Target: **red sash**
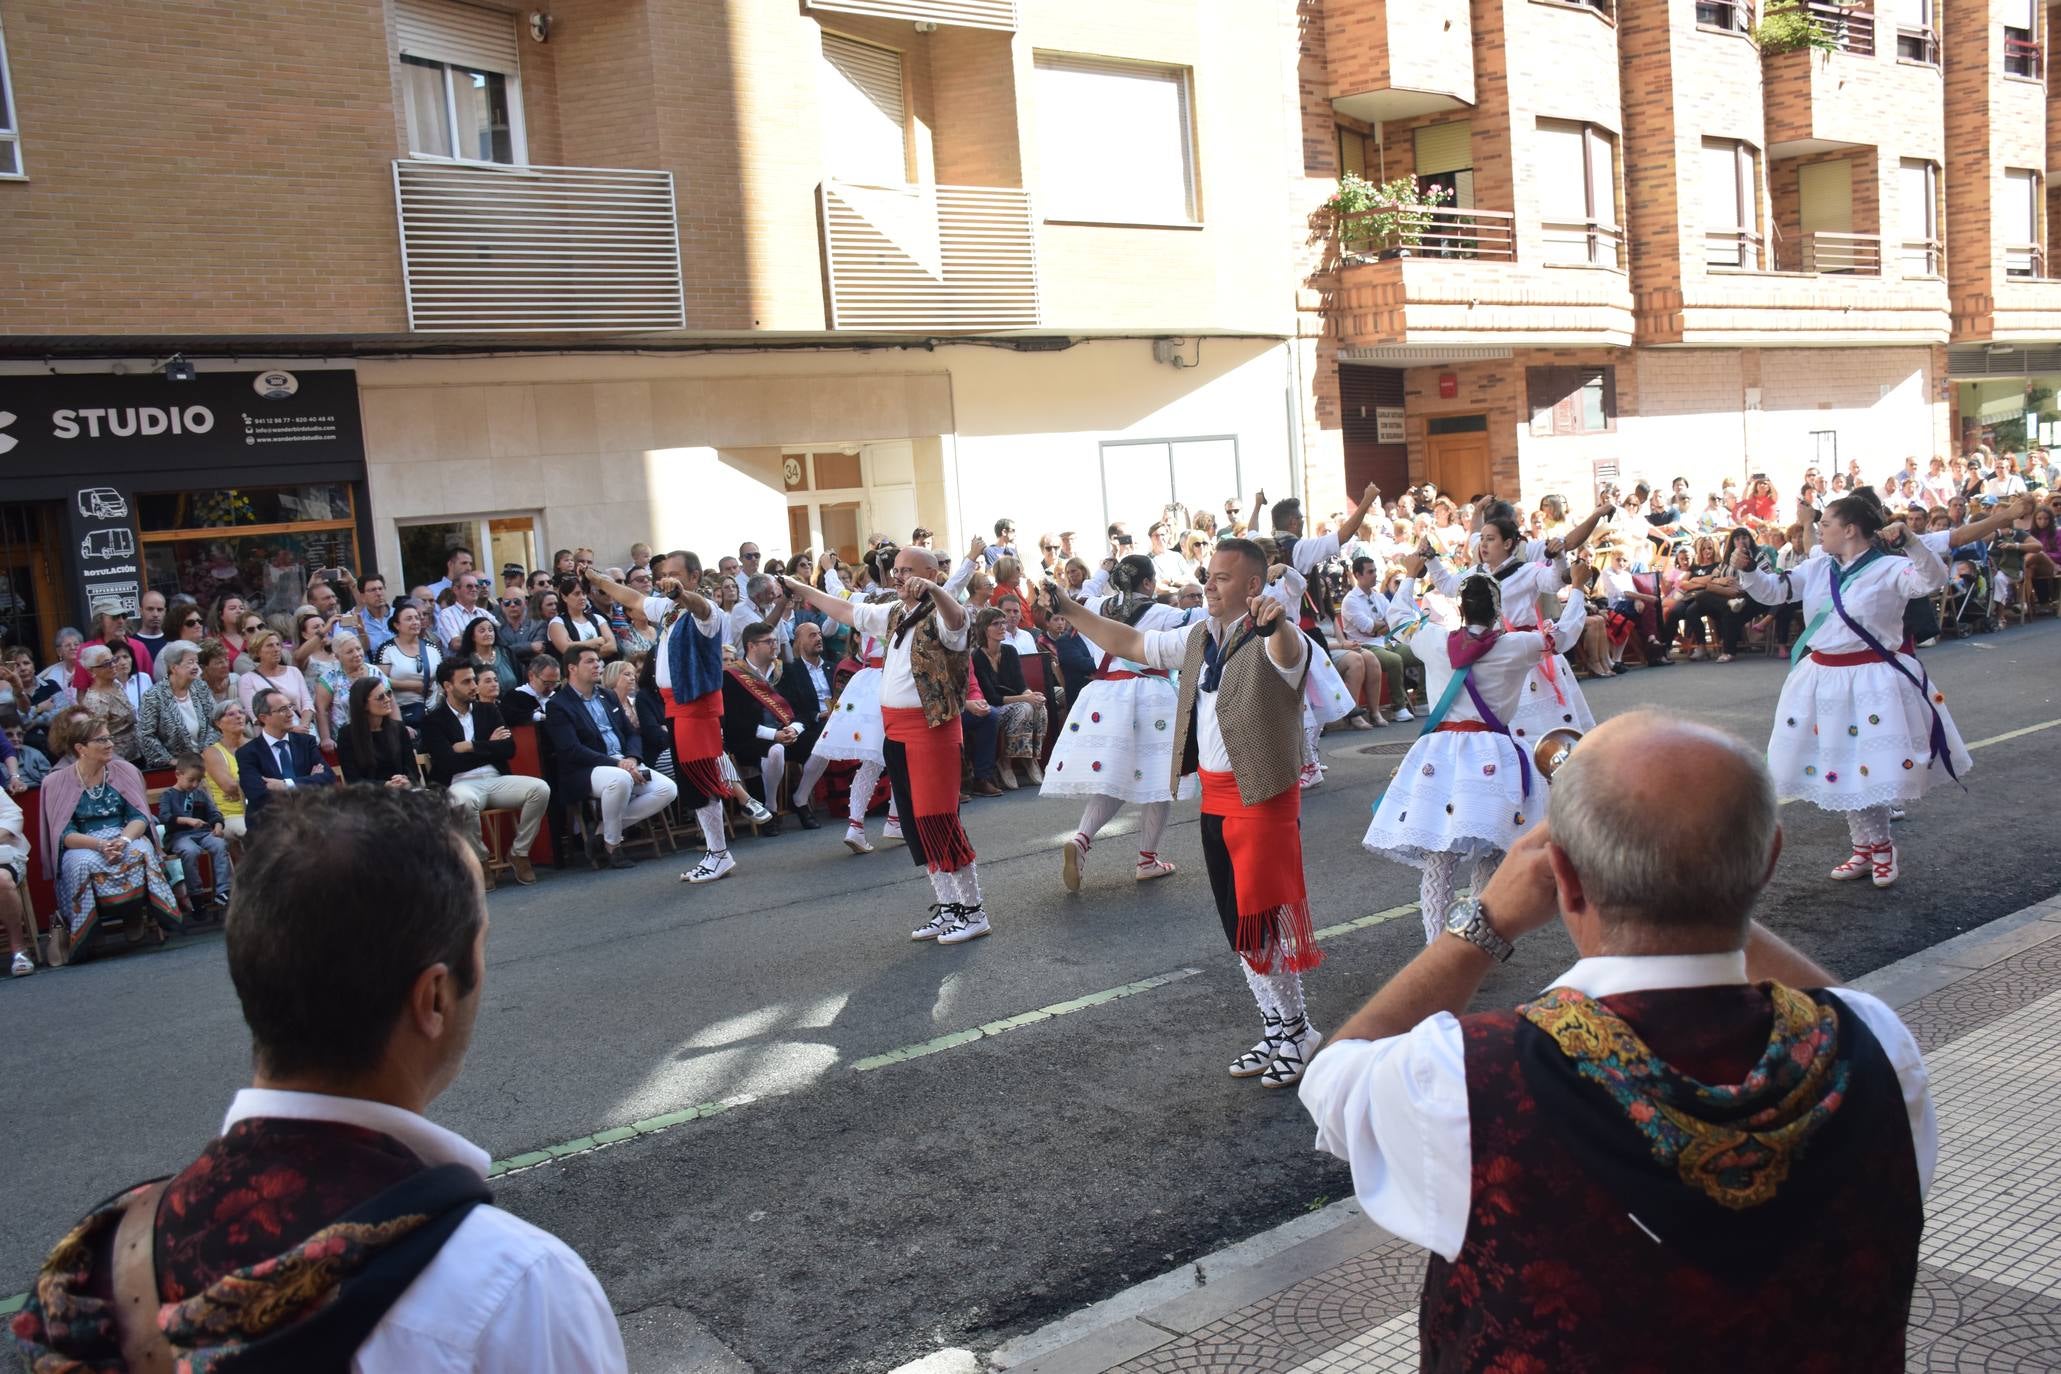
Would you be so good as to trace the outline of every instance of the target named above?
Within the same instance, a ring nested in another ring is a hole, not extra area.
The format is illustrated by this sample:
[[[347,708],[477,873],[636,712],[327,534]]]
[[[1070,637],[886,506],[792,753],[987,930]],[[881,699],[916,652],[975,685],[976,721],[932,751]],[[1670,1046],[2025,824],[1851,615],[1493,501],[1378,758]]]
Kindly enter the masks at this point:
[[[1850,652],[1830,653],[1813,650],[1809,654],[1812,661],[1821,666],[1839,667],[1858,666],[1866,664],[1887,661],[1886,656],[1873,650],[1863,650]]]
[[[793,723],[795,717],[792,707],[773,687],[755,674],[733,664],[726,667],[725,671],[751,694],[758,703],[773,714],[782,727]]]
[[[1439,723],[1432,732],[1452,732],[1463,733],[1486,732],[1494,733],[1489,725],[1477,720],[1446,720]]]
[[[1323,956],[1315,941],[1304,879],[1299,821],[1300,789],[1292,785],[1273,797],[1249,807],[1241,799],[1234,774],[1199,770],[1203,814],[1222,818],[1222,841],[1230,858],[1239,917],[1234,947],[1255,972],[1306,972],[1318,966]]]
[[[1170,676],[1165,670],[1150,669],[1138,670],[1111,669],[1110,665],[1114,660],[1113,656],[1105,652],[1094,674],[1094,681],[1121,681],[1142,678],[1154,678],[1165,680]]]

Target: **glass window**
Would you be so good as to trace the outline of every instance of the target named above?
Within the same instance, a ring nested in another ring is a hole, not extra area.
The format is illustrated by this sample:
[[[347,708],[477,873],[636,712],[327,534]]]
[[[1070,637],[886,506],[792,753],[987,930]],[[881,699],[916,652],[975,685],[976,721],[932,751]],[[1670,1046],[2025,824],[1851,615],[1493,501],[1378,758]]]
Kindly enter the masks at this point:
[[[1615,148],[1608,134],[1593,126],[1541,120],[1536,128],[1542,221],[1542,245],[1546,261],[1588,263],[1616,267],[1619,263],[1615,202]]]
[[[466,68],[412,56],[400,58],[405,110],[411,152],[419,156],[445,157],[510,165],[518,162],[509,78],[500,73]]]
[[[1905,276],[1938,276],[1940,272],[1937,220],[1937,167],[1927,161],[1906,159],[1900,162],[1898,179],[1899,219],[1902,235],[1902,271]]]
[[[296,487],[244,489],[208,489],[170,493],[143,494],[136,498],[140,526],[146,541],[155,535],[181,530],[205,530],[228,526],[268,526],[281,524],[351,520],[353,513],[349,483],[328,483]]]
[[[1998,238],[2003,248],[2007,275],[2015,277],[2039,277],[2044,275],[2038,229],[2039,191],[2040,180],[2038,172],[2022,169],[2005,169],[2002,202],[1998,208]]]
[[[410,151],[418,155],[453,157],[454,153],[449,110],[445,95],[445,69],[443,65],[412,57],[402,57],[401,68]]]
[[[1701,158],[1706,252],[1706,265],[1711,267],[1750,268],[1759,266],[1754,181],[1754,153],[1750,146],[1732,140],[1704,139]]]
[[[910,181],[902,55],[891,50],[829,33],[822,34],[819,85],[826,170],[839,179],[869,185],[904,185]]]
[[[1182,69],[1153,67],[1082,57],[1040,54],[1036,58],[1036,114],[1041,152],[1039,199],[1046,218],[1119,223],[1192,223],[1197,219],[1187,73]]]
[[[451,83],[456,121],[456,143],[461,156],[475,160],[508,164],[514,162],[507,84],[502,74],[454,67],[447,70],[447,78]]]
[[[1555,367],[1526,368],[1526,382],[1533,436],[1596,434],[1614,430],[1616,404],[1613,367]]]
[[[19,131],[13,101],[13,87],[8,66],[4,30],[0,30],[0,176],[21,176],[24,172],[19,143]]]
[[[292,487],[206,490],[138,495],[136,502],[142,537],[147,586],[170,596],[182,594],[202,602],[232,591],[270,616],[285,617],[305,601],[307,585],[318,573],[342,566],[360,572],[352,487],[348,482]]]

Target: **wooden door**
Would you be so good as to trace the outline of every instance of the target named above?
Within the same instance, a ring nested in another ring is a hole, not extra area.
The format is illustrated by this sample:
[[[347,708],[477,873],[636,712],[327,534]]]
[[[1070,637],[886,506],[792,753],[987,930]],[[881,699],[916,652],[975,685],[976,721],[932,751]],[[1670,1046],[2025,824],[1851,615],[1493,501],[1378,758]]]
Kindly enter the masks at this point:
[[[1489,435],[1485,430],[1468,432],[1429,435],[1427,439],[1427,477],[1434,485],[1458,502],[1464,502],[1479,494],[1492,492]]]

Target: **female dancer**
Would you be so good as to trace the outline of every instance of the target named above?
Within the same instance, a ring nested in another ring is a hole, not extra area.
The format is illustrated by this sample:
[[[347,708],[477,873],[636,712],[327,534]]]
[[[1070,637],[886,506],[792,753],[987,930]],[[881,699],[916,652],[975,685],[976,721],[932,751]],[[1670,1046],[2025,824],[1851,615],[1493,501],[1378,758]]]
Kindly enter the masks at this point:
[[[867,838],[865,819],[885,766],[883,721],[879,701],[886,647],[880,640],[853,632],[854,657],[862,664],[837,694],[828,720],[797,784],[796,796],[810,798],[831,762],[853,761],[859,765],[850,783],[847,830],[843,842],[853,854],[872,853],[874,848]],[[846,593],[833,567],[824,567],[823,591],[850,599],[884,599],[887,594]],[[869,550],[863,561],[874,586],[888,581],[877,558],[880,550]],[[883,839],[892,840],[903,838],[892,795]],[[886,566],[891,566],[895,551],[888,550]]]
[[[1942,587],[1948,572],[1936,553],[1887,516],[1871,488],[1863,487],[1828,503],[1820,524],[1821,552],[1786,573],[1762,572],[1742,550],[1733,555],[1735,574],[1749,595],[1766,606],[1801,601],[1806,623],[1795,664],[1779,698],[1768,752],[1771,771],[1781,798],[1805,798],[1824,810],[1847,814],[1852,855],[1830,872],[1836,882],[1869,877],[1879,889],[1894,884],[1899,872],[1889,827],[1891,809],[1967,772],[1972,762],[1936,688],[1914,656],[1900,651],[1906,602]]]
[[[1175,866],[1157,853],[1171,804],[1173,728],[1177,695],[1167,672],[1102,653],[1094,676],[1074,701],[1045,768],[1041,796],[1083,796],[1087,799],[1078,830],[1062,844],[1062,880],[1068,892],[1080,889],[1082,870],[1096,833],[1128,802],[1141,806],[1136,880],[1142,882],[1173,874]],[[1155,568],[1147,555],[1131,554],[1120,559],[1108,577],[1114,592],[1085,602],[1094,613],[1144,631],[1180,628],[1201,614],[1157,602]]]
[[[1347,717],[1360,707],[1360,701],[1322,644],[1304,631],[1312,646],[1304,682],[1305,700],[1302,715],[1304,738],[1303,764],[1297,779],[1304,791],[1320,783],[1326,770],[1318,744],[1324,727]],[[1299,614],[1308,588],[1307,579],[1287,561],[1290,540],[1275,540],[1278,562],[1270,566],[1265,594],[1283,605],[1289,614],[1291,625]]]
[[[1561,634],[1556,625],[1541,624],[1539,599],[1555,594],[1566,581],[1564,563],[1526,561],[1515,518],[1500,512],[1484,521],[1479,537],[1480,561],[1472,571],[1500,583],[1500,606],[1505,630],[1534,632],[1544,638],[1509,725],[1511,734],[1520,749],[1529,749],[1533,741],[1553,729],[1567,727],[1587,732],[1596,722],[1560,645],[1577,643],[1583,623],[1575,620],[1572,635]],[[1437,591],[1449,597],[1457,595],[1463,577],[1435,558],[1427,558],[1428,575]]]
[[[1457,579],[1459,624],[1433,623],[1416,635],[1412,645],[1425,668],[1427,694],[1434,703],[1422,732],[1379,801],[1363,842],[1369,851],[1421,869],[1420,911],[1428,944],[1444,929],[1461,859],[1471,861],[1471,891],[1479,893],[1512,843],[1542,818],[1546,804],[1544,780],[1533,775],[1529,743],[1514,740],[1510,722],[1552,640],[1538,631],[1510,630],[1502,600],[1507,584],[1475,570]],[[1412,614],[1413,584],[1427,564],[1423,554],[1404,558],[1406,576],[1391,601],[1391,623],[1400,624]],[[1563,641],[1579,636],[1587,610],[1581,597],[1570,596],[1552,630]],[[1527,578],[1519,584],[1528,594],[1534,584]]]

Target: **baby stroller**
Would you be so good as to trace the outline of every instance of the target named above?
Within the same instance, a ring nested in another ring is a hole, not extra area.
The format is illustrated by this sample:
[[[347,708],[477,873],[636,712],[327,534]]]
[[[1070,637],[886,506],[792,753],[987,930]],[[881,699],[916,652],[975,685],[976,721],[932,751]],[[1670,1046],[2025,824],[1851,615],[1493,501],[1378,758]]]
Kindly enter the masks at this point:
[[[1988,545],[1984,543],[1952,549],[1949,559],[1950,579],[1941,593],[1940,634],[1956,638],[1977,633],[1988,633],[1998,628],[1998,610],[1994,596],[1994,570],[1991,566]]]

